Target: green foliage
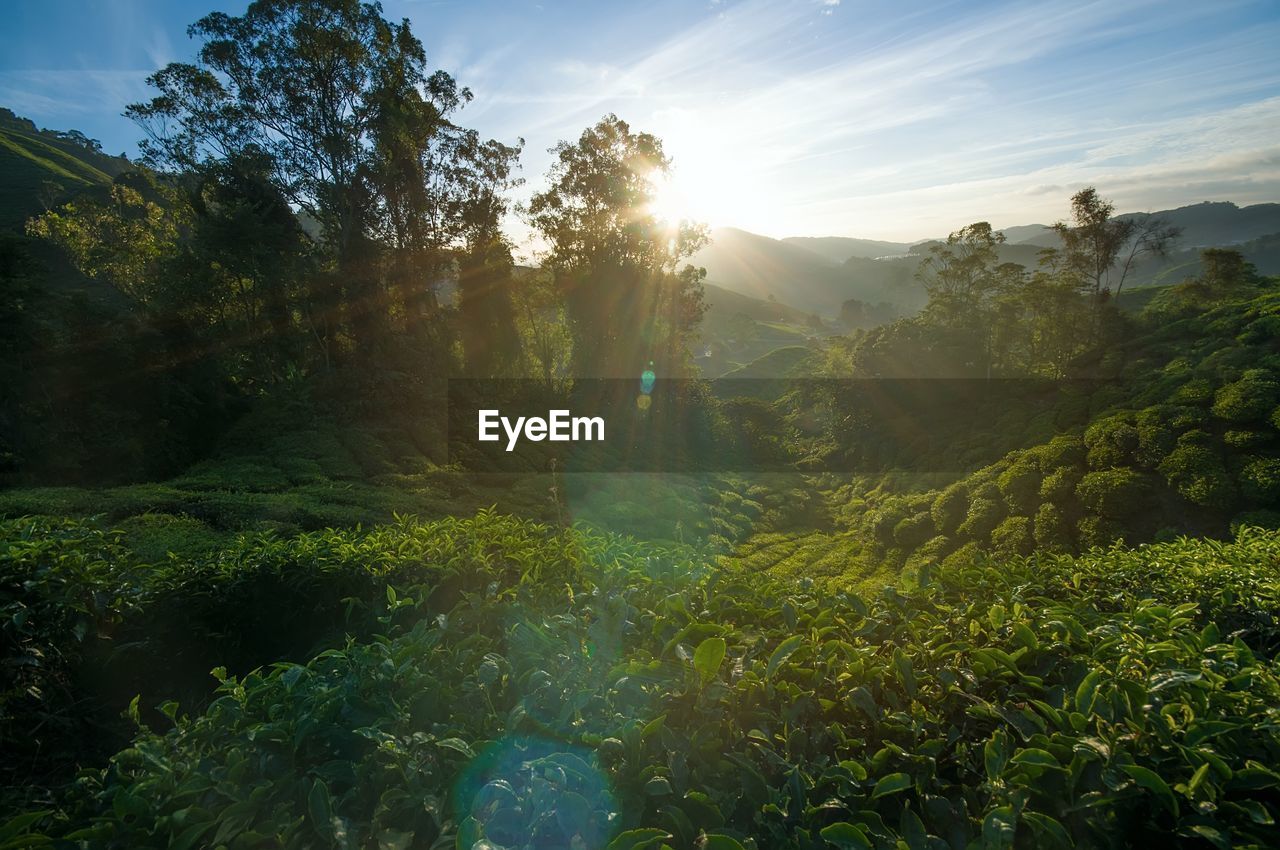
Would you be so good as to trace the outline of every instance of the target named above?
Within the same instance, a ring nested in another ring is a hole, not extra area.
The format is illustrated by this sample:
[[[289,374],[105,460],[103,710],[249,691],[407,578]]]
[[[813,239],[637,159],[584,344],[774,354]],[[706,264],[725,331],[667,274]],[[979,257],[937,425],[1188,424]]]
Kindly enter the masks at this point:
[[[1131,462],[1140,442],[1139,431],[1131,423],[1131,417],[1126,414],[1119,414],[1096,421],[1086,430],[1084,440],[1088,450],[1088,465],[1096,470],[1127,465]]]
[[[1086,508],[1108,519],[1124,519],[1144,511],[1148,507],[1146,503],[1150,496],[1150,487],[1144,476],[1134,470],[1126,469],[1109,469],[1086,474],[1076,488],[1076,495]]]
[[[1273,378],[1273,373],[1262,370],[1249,370],[1240,379],[1218,389],[1214,396],[1212,411],[1215,417],[1234,423],[1247,423],[1264,421],[1280,401],[1280,384]]]
[[[1012,464],[997,480],[1000,492],[1009,510],[1015,513],[1026,513],[1035,509],[1041,485],[1041,475],[1032,458],[1024,456]]]
[[[1005,555],[1022,555],[1029,554],[1035,545],[1032,520],[1024,516],[1011,516],[1004,520],[991,534],[991,543],[993,552]]]
[[[1220,455],[1197,439],[1197,432],[1189,432],[1179,443],[1178,447],[1161,462],[1159,469],[1171,486],[1175,487],[1177,492],[1193,504],[1223,510],[1229,509],[1235,501],[1235,487],[1225,468]]]
[[[170,704],[145,724],[105,770],[87,771],[55,809],[9,822],[11,834],[105,846],[544,846],[549,843],[624,848],[671,846],[859,846],[1004,840],[1023,834],[1080,845],[1131,845],[1208,832],[1236,845],[1266,845],[1276,808],[1280,738],[1272,721],[1280,680],[1267,653],[1280,646],[1280,537],[1251,530],[1233,544],[1181,541],[1159,547],[989,562],[955,556],[922,587],[869,597],[814,595],[790,583],[707,568],[683,553],[487,515],[468,520],[248,541],[231,555],[232,572],[209,588],[208,601],[225,614],[241,603],[231,593],[237,570],[270,564],[297,578],[314,573],[337,596],[339,575],[367,576],[369,624],[310,658],[234,674],[218,668],[212,702],[193,713]],[[92,573],[95,586],[126,588],[143,613],[152,605],[146,574]],[[111,541],[69,528],[63,552],[98,551]]]

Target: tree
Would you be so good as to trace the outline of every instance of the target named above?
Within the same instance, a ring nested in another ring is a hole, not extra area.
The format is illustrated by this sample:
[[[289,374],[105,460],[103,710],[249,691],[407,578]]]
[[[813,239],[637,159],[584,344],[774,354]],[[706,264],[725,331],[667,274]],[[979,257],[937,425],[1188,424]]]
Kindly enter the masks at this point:
[[[584,132],[576,143],[562,142],[550,150],[557,157],[549,172],[550,188],[534,195],[527,209],[528,220],[549,247],[544,261],[564,302],[574,346],[573,365],[575,375],[629,376],[638,373],[650,359],[659,363],[659,371],[668,375],[688,369],[688,344],[705,308],[702,299],[702,271],[687,265],[677,272],[677,264],[706,242],[706,229],[686,222],[675,224],[658,220],[651,211],[655,180],[669,171],[670,164],[657,137],[633,130],[612,113]]]
[[[1114,204],[1102,198],[1093,186],[1076,193],[1071,199],[1072,219],[1070,223],[1059,221],[1052,226],[1062,240],[1066,270],[1075,276],[1083,289],[1098,299],[1109,294],[1119,295],[1127,277],[1139,259],[1147,255],[1164,256],[1180,235],[1181,230],[1154,216],[1113,217]]]
[[[357,346],[373,347],[390,311],[389,299],[414,285],[429,291],[409,299],[415,305],[427,304],[438,279],[408,274],[421,253],[437,252],[443,238],[429,229],[441,222],[432,189],[435,178],[448,170],[448,146],[432,144],[453,127],[446,118],[471,96],[443,72],[428,73],[425,52],[405,21],[395,25],[382,18],[380,5],[352,0],[257,0],[239,17],[213,12],[189,28],[190,35],[203,41],[196,64],[172,63],[148,78],[160,94],[127,110],[148,135],[142,146],[148,163],[162,168],[199,171],[244,155],[265,157],[273,183],[287,200],[320,224],[320,238],[331,259],[330,273],[316,278],[312,301],[320,306],[319,328],[328,354],[335,353],[338,326],[345,326]],[[389,235],[395,251],[389,289],[380,264],[381,250],[375,239]]]
[[[520,149],[491,141],[482,144],[473,131],[466,135],[459,156],[457,204],[462,243],[457,253],[458,305],[461,336],[468,370],[472,375],[490,376],[510,373],[519,358],[519,342],[513,298],[514,266],[511,247],[501,231],[501,220],[508,210],[505,192],[521,182],[511,176]]]
[[[921,264],[916,276],[924,285],[930,299],[924,311],[925,320],[949,331],[971,335],[975,340],[982,362],[975,364],[980,372],[989,376],[1001,350],[1009,347],[1007,332],[1010,326],[1007,315],[1005,323],[998,321],[999,314],[1009,312],[1008,294],[1018,291],[1023,281],[1023,269],[1018,264],[1001,263],[998,248],[1005,240],[1004,234],[993,230],[988,222],[977,222],[950,234],[945,243],[931,245],[928,256]]]

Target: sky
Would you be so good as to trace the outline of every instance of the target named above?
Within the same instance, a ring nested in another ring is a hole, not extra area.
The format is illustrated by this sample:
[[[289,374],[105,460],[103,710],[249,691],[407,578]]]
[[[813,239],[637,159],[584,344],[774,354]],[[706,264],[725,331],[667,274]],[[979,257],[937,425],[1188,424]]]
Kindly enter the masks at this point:
[[[522,194],[541,188],[553,146],[611,112],[661,138],[676,170],[663,192],[663,207],[717,226],[733,226],[770,236],[834,235],[909,241],[940,235],[981,219],[1002,227],[1065,218],[1071,192],[1093,184],[1122,211],[1157,210],[1205,200],[1280,202],[1280,2],[1271,0],[1008,3],[833,0],[655,0],[648,2],[519,2],[384,0],[388,19],[408,18],[434,66],[449,71],[476,95],[458,120],[504,142],[525,139]],[[51,129],[80,129],[110,151],[134,154],[141,132],[121,114],[125,105],[147,97],[146,75],[167,62],[190,60],[196,49],[185,27],[209,11],[242,12],[246,0],[6,0],[0,28],[0,104]]]

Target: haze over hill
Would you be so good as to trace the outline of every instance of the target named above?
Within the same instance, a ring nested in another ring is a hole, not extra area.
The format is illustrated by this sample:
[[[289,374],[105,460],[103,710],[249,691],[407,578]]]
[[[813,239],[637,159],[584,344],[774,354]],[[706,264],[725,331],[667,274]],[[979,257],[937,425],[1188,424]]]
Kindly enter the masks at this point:
[[[934,238],[908,243],[841,237],[790,237],[778,240],[734,228],[718,228],[712,232],[712,242],[690,260],[707,269],[708,281],[729,290],[757,298],[773,297],[801,310],[834,319],[851,298],[872,305],[885,304],[904,314],[922,307],[926,297],[914,274]],[[1117,219],[1160,218],[1183,230],[1175,247],[1166,258],[1147,258],[1136,265],[1125,287],[1173,282],[1196,267],[1200,247],[1234,246],[1265,275],[1280,272],[1275,240],[1280,237],[1280,204],[1272,203],[1241,207],[1229,202],[1203,202],[1153,213],[1125,213]],[[1042,248],[1060,245],[1056,231],[1044,224],[1010,226],[1003,230],[1007,241],[1000,248],[1001,260],[1035,268]]]

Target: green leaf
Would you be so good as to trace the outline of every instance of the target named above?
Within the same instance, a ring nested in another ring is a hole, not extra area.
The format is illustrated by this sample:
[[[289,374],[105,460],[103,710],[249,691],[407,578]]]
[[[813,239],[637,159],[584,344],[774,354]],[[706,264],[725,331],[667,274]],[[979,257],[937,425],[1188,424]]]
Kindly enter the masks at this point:
[[[657,843],[668,840],[674,836],[664,830],[651,828],[644,828],[626,831],[620,834],[607,846],[606,850],[643,850]]]
[[[1054,846],[1068,850],[1075,846],[1066,830],[1059,821],[1049,816],[1037,812],[1024,810],[1021,815],[1021,820],[1028,824],[1038,834],[1049,838]]]
[[[644,787],[645,793],[651,796],[660,796],[672,794],[672,790],[668,779],[661,776],[654,776],[646,782]]]
[[[1011,806],[1000,806],[989,812],[984,819],[982,831],[982,847],[986,850],[998,850],[1002,848],[1012,848],[1014,839],[1017,815]]]
[[[1187,784],[1187,796],[1192,797],[1206,778],[1211,766],[1207,761],[1197,769]]]
[[[473,758],[476,755],[466,742],[461,739],[454,737],[438,740],[435,746],[455,751],[469,758]]]
[[[1011,763],[1023,766],[1047,769],[1063,769],[1062,765],[1052,754],[1045,750],[1037,748],[1027,748],[1018,751],[1011,759]]]
[[[904,791],[912,785],[911,777],[907,774],[902,772],[895,772],[887,775],[878,780],[872,793],[872,799],[875,799]]]
[[[1009,741],[1007,733],[1002,729],[997,729],[992,738],[987,741],[984,747],[984,762],[986,773],[989,779],[994,780],[1000,776],[1009,759]]]
[[[1097,688],[1103,677],[1103,673],[1099,670],[1093,670],[1085,676],[1076,690],[1074,699],[1077,711],[1087,716],[1092,713]]]
[[[730,836],[718,833],[709,833],[704,836],[700,845],[702,850],[744,850],[743,845],[737,840]]]
[[[1177,800],[1169,786],[1159,775],[1147,768],[1137,765],[1122,765],[1121,769],[1127,773],[1139,786],[1155,794],[1164,806],[1174,817],[1178,816],[1179,809]]]
[[[904,808],[899,821],[899,831],[910,850],[928,850],[929,844],[927,831],[921,819],[909,808]]]
[[[332,807],[329,792],[324,782],[318,779],[313,781],[312,786],[308,794],[308,813],[315,831],[322,837],[331,842],[333,841]]]
[[[51,813],[50,809],[21,813],[0,825],[0,840],[9,839],[24,833],[37,822]]]
[[[726,654],[726,641],[719,637],[713,637],[703,640],[694,652],[693,663],[703,685],[705,685],[714,679]]]
[[[828,842],[842,848],[854,848],[854,850],[870,850],[873,846],[864,833],[858,826],[847,822],[836,822],[820,830],[820,836]]]
[[[803,644],[804,637],[800,635],[793,635],[782,642],[771,655],[767,666],[766,677],[771,679],[779,666]]]

